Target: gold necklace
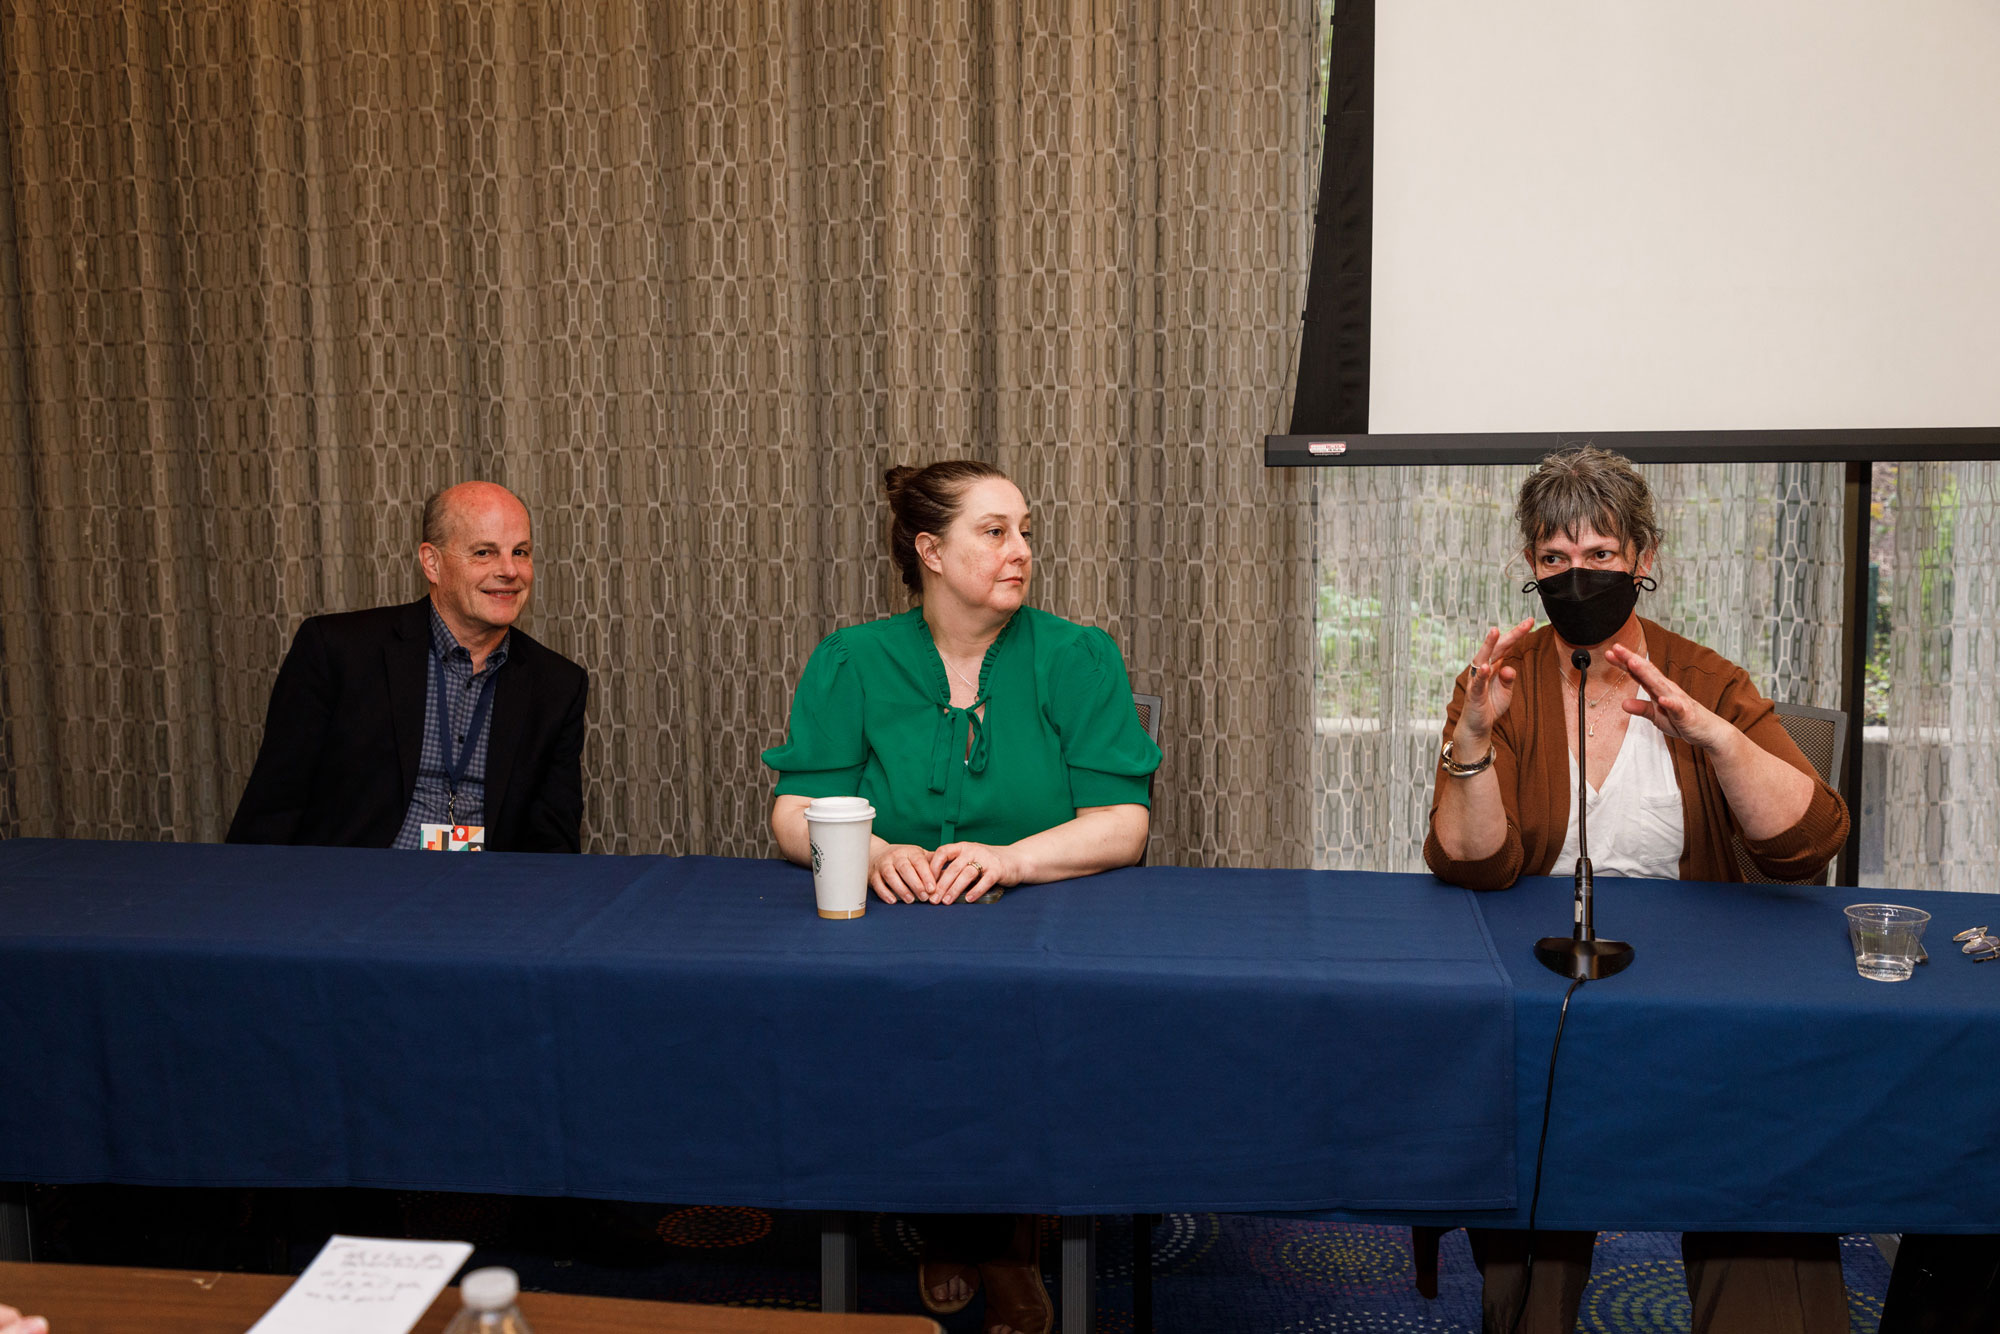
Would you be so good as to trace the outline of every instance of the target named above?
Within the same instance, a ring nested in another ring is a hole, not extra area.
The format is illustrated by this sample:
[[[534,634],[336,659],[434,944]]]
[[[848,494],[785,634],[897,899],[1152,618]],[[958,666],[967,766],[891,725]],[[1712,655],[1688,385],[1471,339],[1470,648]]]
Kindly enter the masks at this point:
[[[1594,738],[1598,720],[1595,710],[1603,703],[1618,686],[1607,687],[1605,692],[1595,701],[1586,701],[1587,708],[1590,712],[1587,720],[1588,724],[1586,732],[1587,738]]]
[[[1623,682],[1631,680],[1629,673],[1619,672],[1625,681],[1616,682],[1606,687],[1596,700],[1592,701],[1586,698],[1586,708],[1590,714],[1587,729],[1585,734],[1587,738],[1594,738],[1598,720],[1595,711],[1614,693],[1622,690]],[[1570,682],[1569,672],[1563,672],[1559,669],[1566,685]]]
[[[1596,710],[1615,691],[1620,689],[1621,683],[1615,683],[1606,687],[1596,700],[1586,700],[1586,707],[1590,710]],[[1565,684],[1569,684],[1569,678],[1566,672],[1564,676]]]
[[[1618,672],[1624,679],[1604,687],[1604,693],[1593,700],[1584,699],[1584,708],[1590,712],[1590,726],[1584,730],[1584,736],[1596,736],[1598,732],[1598,705],[1624,689],[1624,681],[1633,679],[1631,672]],[[1567,685],[1570,680],[1570,674],[1562,671],[1562,682]],[[1561,668],[1555,668],[1560,672]]]
[[[1615,691],[1622,689],[1623,681],[1607,687],[1595,702],[1586,700],[1586,707],[1592,714]],[[1642,629],[1639,640],[1639,658],[1651,661]],[[1597,722],[1594,716],[1589,721],[1589,725],[1585,734],[1587,738],[1594,738]],[[1566,685],[1569,680],[1569,673],[1562,668],[1559,660],[1558,669]],[[1627,682],[1633,679],[1630,674],[1614,667]]]

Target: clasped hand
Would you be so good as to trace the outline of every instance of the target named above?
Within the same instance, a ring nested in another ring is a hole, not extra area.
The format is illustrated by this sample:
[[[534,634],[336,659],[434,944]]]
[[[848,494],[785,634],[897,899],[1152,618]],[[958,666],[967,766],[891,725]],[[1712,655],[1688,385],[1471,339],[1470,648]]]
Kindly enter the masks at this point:
[[[884,903],[921,901],[949,905],[962,897],[968,902],[977,900],[991,888],[1016,885],[1020,879],[1016,856],[1009,848],[970,842],[953,842],[930,851],[915,845],[883,843],[872,855],[869,878],[870,887]]]

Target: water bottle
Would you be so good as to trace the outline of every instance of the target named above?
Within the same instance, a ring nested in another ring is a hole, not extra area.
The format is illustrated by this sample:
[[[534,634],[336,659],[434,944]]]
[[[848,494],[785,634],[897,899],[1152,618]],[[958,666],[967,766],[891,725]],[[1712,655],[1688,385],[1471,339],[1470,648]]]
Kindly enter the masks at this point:
[[[530,1328],[515,1304],[519,1289],[518,1278],[513,1270],[503,1267],[490,1267],[473,1271],[465,1276],[460,1285],[462,1307],[443,1334],[531,1334]]]

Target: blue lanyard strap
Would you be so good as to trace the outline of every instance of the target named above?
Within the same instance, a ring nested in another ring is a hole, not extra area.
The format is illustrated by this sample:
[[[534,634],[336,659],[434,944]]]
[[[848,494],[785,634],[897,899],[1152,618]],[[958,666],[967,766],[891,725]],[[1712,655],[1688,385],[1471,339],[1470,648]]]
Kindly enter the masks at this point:
[[[489,708],[498,668],[490,669],[485,675],[465,736],[464,747],[455,760],[446,661],[440,657],[437,661],[437,693],[447,786],[451,797],[455,799],[459,785],[463,780]]]

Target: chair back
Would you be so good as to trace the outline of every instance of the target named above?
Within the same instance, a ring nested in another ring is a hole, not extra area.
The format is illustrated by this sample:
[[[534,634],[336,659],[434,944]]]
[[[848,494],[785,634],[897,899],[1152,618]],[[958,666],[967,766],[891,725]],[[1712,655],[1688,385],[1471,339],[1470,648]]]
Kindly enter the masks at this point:
[[[1160,716],[1162,704],[1162,697],[1155,695],[1140,694],[1134,693],[1133,699],[1142,726],[1149,738],[1157,745],[1159,738]]]
[[[1774,707],[1780,722],[1823,780],[1838,788],[1843,777],[1848,728],[1848,718],[1844,711],[1778,702]]]
[[[1163,701],[1161,696],[1134,693],[1133,700],[1142,726],[1149,738],[1157,745],[1159,741],[1160,719]],[[1149,803],[1153,789],[1153,778],[1148,776],[1148,791]],[[1137,865],[1142,866],[1147,865],[1148,857],[1143,852]]]
[[[1822,780],[1839,789],[1843,775],[1848,728],[1848,716],[1842,711],[1788,703],[1776,703],[1774,707],[1780,723]],[[1817,876],[1797,881],[1779,882],[1759,869],[1751,859],[1739,839],[1732,838],[1732,845],[1739,871],[1747,883],[1779,883],[1826,884],[1832,865]]]

